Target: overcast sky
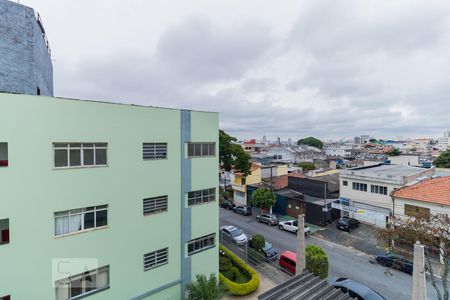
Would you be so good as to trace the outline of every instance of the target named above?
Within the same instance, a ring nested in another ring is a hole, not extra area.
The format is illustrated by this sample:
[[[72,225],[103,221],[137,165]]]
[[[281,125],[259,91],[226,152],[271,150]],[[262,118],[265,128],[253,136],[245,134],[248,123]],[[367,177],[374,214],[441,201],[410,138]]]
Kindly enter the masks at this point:
[[[281,137],[294,139],[311,135],[326,138],[350,137],[361,134],[371,134],[377,137],[392,137],[441,136],[450,126],[450,1],[377,0],[369,1],[313,0],[309,1],[291,0],[274,1],[260,0],[20,0],[40,12],[51,43],[56,96],[213,111],[220,112],[220,127],[241,138]]]

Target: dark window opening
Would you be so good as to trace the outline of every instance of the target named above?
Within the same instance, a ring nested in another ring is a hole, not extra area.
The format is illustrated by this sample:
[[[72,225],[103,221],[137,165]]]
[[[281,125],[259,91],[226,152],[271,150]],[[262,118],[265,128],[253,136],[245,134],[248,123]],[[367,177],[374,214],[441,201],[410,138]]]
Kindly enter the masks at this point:
[[[8,162],[8,143],[4,142],[0,142],[0,167],[7,167],[9,163]]]
[[[37,87],[37,95],[41,95],[41,92],[39,87]]]
[[[10,241],[10,236],[9,223],[9,219],[3,219],[1,220],[0,221],[0,245],[4,244],[8,244]]]

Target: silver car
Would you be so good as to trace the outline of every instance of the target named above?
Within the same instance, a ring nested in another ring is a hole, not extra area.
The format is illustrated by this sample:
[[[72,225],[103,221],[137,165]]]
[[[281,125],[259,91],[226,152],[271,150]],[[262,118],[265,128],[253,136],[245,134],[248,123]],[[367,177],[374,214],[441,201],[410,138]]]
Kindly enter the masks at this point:
[[[248,237],[239,229],[233,226],[229,225],[227,226],[222,226],[220,229],[222,233],[224,239],[226,239],[236,243],[238,245],[243,245],[247,243],[248,241]]]

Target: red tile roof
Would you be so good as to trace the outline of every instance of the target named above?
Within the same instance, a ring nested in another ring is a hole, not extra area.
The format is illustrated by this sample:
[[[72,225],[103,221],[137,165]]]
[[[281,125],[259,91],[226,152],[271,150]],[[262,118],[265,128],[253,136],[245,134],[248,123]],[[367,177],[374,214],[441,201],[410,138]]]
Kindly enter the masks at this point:
[[[443,177],[425,180],[413,185],[404,187],[397,190],[392,193],[393,197],[414,200],[432,203],[441,205],[445,205],[450,206],[450,176],[445,176],[447,177]]]

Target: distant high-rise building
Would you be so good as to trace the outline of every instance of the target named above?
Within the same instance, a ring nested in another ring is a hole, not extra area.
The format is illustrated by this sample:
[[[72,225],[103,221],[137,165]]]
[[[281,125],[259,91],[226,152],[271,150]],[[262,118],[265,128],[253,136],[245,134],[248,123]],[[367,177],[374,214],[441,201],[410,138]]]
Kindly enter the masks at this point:
[[[359,136],[355,136],[357,137],[354,137],[354,143],[357,144],[361,144],[361,138]]]
[[[0,92],[53,96],[53,70],[49,45],[42,21],[40,17],[32,8],[7,0],[0,0]]]
[[[450,130],[448,130],[444,132],[444,137],[450,137]]]
[[[262,142],[265,143],[266,143],[267,139],[265,135],[264,135],[262,139]]]
[[[291,145],[292,143],[292,139],[290,138],[288,138],[288,144]]]
[[[281,140],[280,137],[277,137],[277,144],[280,145],[281,144]]]

